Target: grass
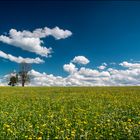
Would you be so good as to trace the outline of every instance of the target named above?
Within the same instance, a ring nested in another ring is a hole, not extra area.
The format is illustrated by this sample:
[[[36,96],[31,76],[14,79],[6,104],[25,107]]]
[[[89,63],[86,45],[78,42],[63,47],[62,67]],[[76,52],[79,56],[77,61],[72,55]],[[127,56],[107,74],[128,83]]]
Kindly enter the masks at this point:
[[[0,140],[7,139],[61,139],[140,139],[140,87],[72,87],[33,87],[24,87],[26,88],[18,87],[0,87]]]

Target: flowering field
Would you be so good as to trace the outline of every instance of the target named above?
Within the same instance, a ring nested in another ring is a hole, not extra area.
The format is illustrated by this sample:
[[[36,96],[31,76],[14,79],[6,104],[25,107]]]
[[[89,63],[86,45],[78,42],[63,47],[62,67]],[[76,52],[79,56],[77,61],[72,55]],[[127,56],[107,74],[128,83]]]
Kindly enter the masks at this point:
[[[1,87],[0,90],[0,139],[53,139],[140,139],[140,87],[96,87],[92,88],[88,87],[79,87],[74,88],[66,87],[39,87],[35,88],[27,87],[23,88],[19,87]]]

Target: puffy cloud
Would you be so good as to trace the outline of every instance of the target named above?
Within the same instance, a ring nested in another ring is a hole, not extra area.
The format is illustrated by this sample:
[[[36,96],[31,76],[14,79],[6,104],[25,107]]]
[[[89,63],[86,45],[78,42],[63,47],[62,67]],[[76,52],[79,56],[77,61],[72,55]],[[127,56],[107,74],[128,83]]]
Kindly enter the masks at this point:
[[[130,63],[126,61],[123,62],[119,64],[122,66],[130,69],[136,68],[139,68],[140,70],[140,63]]]
[[[27,85],[32,86],[66,86],[65,82],[65,78],[63,78],[60,76],[55,76],[52,74],[41,73],[34,70],[30,70],[28,74],[32,77],[31,80],[31,82]]]
[[[132,69],[121,70],[113,69],[109,69],[110,75],[111,73],[111,77],[110,81],[112,85],[125,85],[123,86],[130,85],[140,85],[140,69],[134,68]]]
[[[14,29],[11,29],[10,31],[9,35],[11,36],[9,37],[1,35],[0,37],[0,41],[4,43],[8,43],[6,44],[12,45],[14,46],[30,52],[33,52],[42,56],[48,57],[48,56],[51,52],[51,48],[47,48],[42,46],[43,41],[40,40],[40,38],[29,37],[23,36],[15,30],[16,31],[11,31],[12,30]]]
[[[72,35],[72,32],[68,30],[63,30],[58,27],[56,27],[52,29],[50,29],[46,27],[45,29],[44,27],[44,29],[47,34],[48,31],[50,36],[51,34],[54,38],[59,40],[60,39],[64,39]]]
[[[100,70],[103,70],[107,67],[103,65],[102,65],[98,67]]]
[[[8,86],[8,81],[9,83],[8,79],[9,81],[10,74],[6,74],[8,75],[0,76],[0,86]]]
[[[38,57],[33,59],[34,58],[24,58],[20,56],[18,57],[16,57],[10,54],[7,54],[2,51],[0,51],[0,57],[5,58],[3,59],[7,59],[14,62],[19,63],[25,62],[26,63],[36,63],[34,64],[44,63],[44,61]]]
[[[108,71],[104,71],[100,72],[97,70],[92,69],[88,68],[86,68],[82,67],[78,72],[79,74],[84,76],[91,77],[109,77],[110,75]]]
[[[66,72],[69,72],[68,76],[64,77],[60,76],[54,76],[53,74],[41,73],[34,70],[29,71],[29,75],[31,76],[31,82],[27,85],[34,86],[133,86],[131,85],[140,86],[140,69],[137,67],[122,69],[109,68],[105,70],[101,71],[97,70],[99,69],[94,69],[82,67],[78,69],[79,68],[76,68],[74,64],[70,63],[71,64],[65,64],[63,67]],[[4,84],[5,83],[1,81],[5,81],[1,77],[0,79],[0,85]],[[137,63],[131,63],[134,65]]]
[[[87,64],[90,62],[85,56],[75,56],[73,60],[71,61],[74,63],[86,65]]]
[[[103,70],[108,66],[106,65],[108,64],[104,63],[102,65],[98,67],[98,69]]]
[[[70,64],[66,64],[64,68],[65,71],[69,72],[69,75],[65,77],[57,76],[51,75],[53,74],[40,73],[34,70],[31,70],[30,73],[32,76],[33,77],[31,81],[30,85],[45,86],[130,86],[134,85],[136,86],[140,85],[140,69],[136,68],[123,70],[119,69],[108,68],[108,69],[103,71],[99,71],[95,69],[88,68],[82,67],[79,69],[75,67],[76,66],[71,63]]]
[[[33,32],[27,31],[29,30],[18,31],[14,29],[11,29],[9,33],[10,36],[13,37],[22,37],[37,38],[44,38],[48,36],[52,36],[56,39],[64,39],[72,35],[72,32],[68,30],[64,30],[59,28],[60,27],[55,26],[57,27],[51,29],[47,27],[35,29]]]
[[[53,74],[40,73],[34,70],[30,71],[31,74],[33,78],[32,79],[30,85],[47,86],[127,86],[136,85],[140,85],[140,69],[133,69],[123,70],[111,69],[104,71],[100,71],[83,67],[78,70],[77,68],[75,72],[71,73],[66,77],[57,76],[51,75]]]
[[[0,41],[7,44],[15,46],[27,51],[36,53],[37,54],[46,57],[48,57],[51,52],[52,49],[51,48],[47,48],[41,44],[45,43],[40,39],[48,36],[52,36],[56,39],[64,39],[72,35],[72,32],[68,30],[63,30],[58,27],[51,29],[47,27],[44,28],[42,29],[43,28],[36,29],[32,32],[26,30],[20,31],[15,30],[17,29],[11,29],[9,32],[9,36],[1,35],[0,36]]]
[[[63,67],[64,71],[71,73],[73,73],[77,71],[77,69],[73,63],[68,63],[70,64],[65,64]]]

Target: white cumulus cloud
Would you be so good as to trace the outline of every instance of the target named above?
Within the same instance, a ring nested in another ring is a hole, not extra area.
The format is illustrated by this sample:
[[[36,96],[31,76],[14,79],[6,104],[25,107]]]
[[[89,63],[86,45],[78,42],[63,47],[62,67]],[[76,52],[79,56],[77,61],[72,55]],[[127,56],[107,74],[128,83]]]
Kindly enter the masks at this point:
[[[55,76],[52,74],[46,74],[45,72],[43,73],[38,72],[32,69],[31,72],[30,70],[28,74],[32,77],[31,79],[31,83],[30,81],[29,86],[66,86],[65,80],[66,79],[60,76]]]
[[[140,63],[130,63],[126,61],[123,62],[119,64],[122,66],[130,69],[136,68],[139,68],[140,70]]]
[[[100,70],[104,70],[107,66],[107,64],[106,63],[102,63],[102,65],[97,68]]]
[[[140,84],[140,69],[132,69],[122,70],[114,69],[110,68],[104,71],[99,71],[95,69],[92,69],[83,67],[79,69],[75,67],[73,67],[72,71],[69,66],[73,66],[72,65],[68,65],[68,69],[65,70],[70,73],[69,74],[69,75],[65,77],[59,76],[55,76],[52,74],[41,73],[34,70],[32,70],[28,73],[33,76],[32,77],[30,85],[35,86],[130,86],[134,85],[135,86],[139,86]]]
[[[110,67],[105,69],[101,71],[97,69],[88,68],[84,67],[78,68],[71,62],[68,64],[64,64],[63,69],[65,70],[64,71],[68,72],[68,75],[64,77],[60,76],[56,76],[52,74],[48,74],[45,72],[41,73],[33,69],[28,73],[31,77],[30,83],[27,84],[30,86],[140,86],[140,69],[137,64],[139,63],[131,63],[131,64],[126,61],[128,63],[123,63],[123,62],[120,64],[125,64],[126,69],[114,68]],[[0,85],[7,85],[7,83],[5,81],[6,76],[2,77],[4,78],[0,77]],[[103,64],[101,65],[106,65],[107,67],[107,64]]]
[[[86,65],[87,64],[90,62],[85,56],[75,56],[73,60],[71,61],[74,63]]]
[[[71,73],[73,73],[77,71],[77,69],[73,63],[68,63],[70,64],[65,64],[63,67],[64,71]]]
[[[51,48],[48,48],[44,46],[43,45],[44,42],[43,42],[42,38],[44,38],[48,36],[52,36],[56,39],[64,39],[72,35],[72,32],[68,30],[64,30],[57,27],[51,29],[47,27],[43,28],[40,28],[36,29],[33,31],[32,32],[27,30],[19,31],[18,31],[15,29],[11,29],[8,34],[9,36],[4,35],[0,35],[0,41],[7,44],[20,48],[27,51],[35,53],[42,56],[47,57],[51,54],[52,50]]]
[[[33,59],[34,58],[24,58],[20,56],[18,57],[16,57],[10,54],[7,54],[2,51],[0,51],[0,57],[5,58],[3,59],[7,59],[13,62],[20,63],[24,62],[27,63],[36,63],[34,64],[44,63],[44,61],[38,57]]]

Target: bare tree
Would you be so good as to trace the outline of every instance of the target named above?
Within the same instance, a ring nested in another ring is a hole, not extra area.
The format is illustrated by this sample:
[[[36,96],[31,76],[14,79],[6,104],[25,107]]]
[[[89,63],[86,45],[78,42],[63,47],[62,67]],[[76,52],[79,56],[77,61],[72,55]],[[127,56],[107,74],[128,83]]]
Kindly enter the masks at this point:
[[[30,71],[31,67],[31,65],[27,63],[23,62],[20,64],[19,78],[19,82],[21,82],[23,88],[25,85],[25,83],[30,81],[30,76],[29,78],[28,72]]]

